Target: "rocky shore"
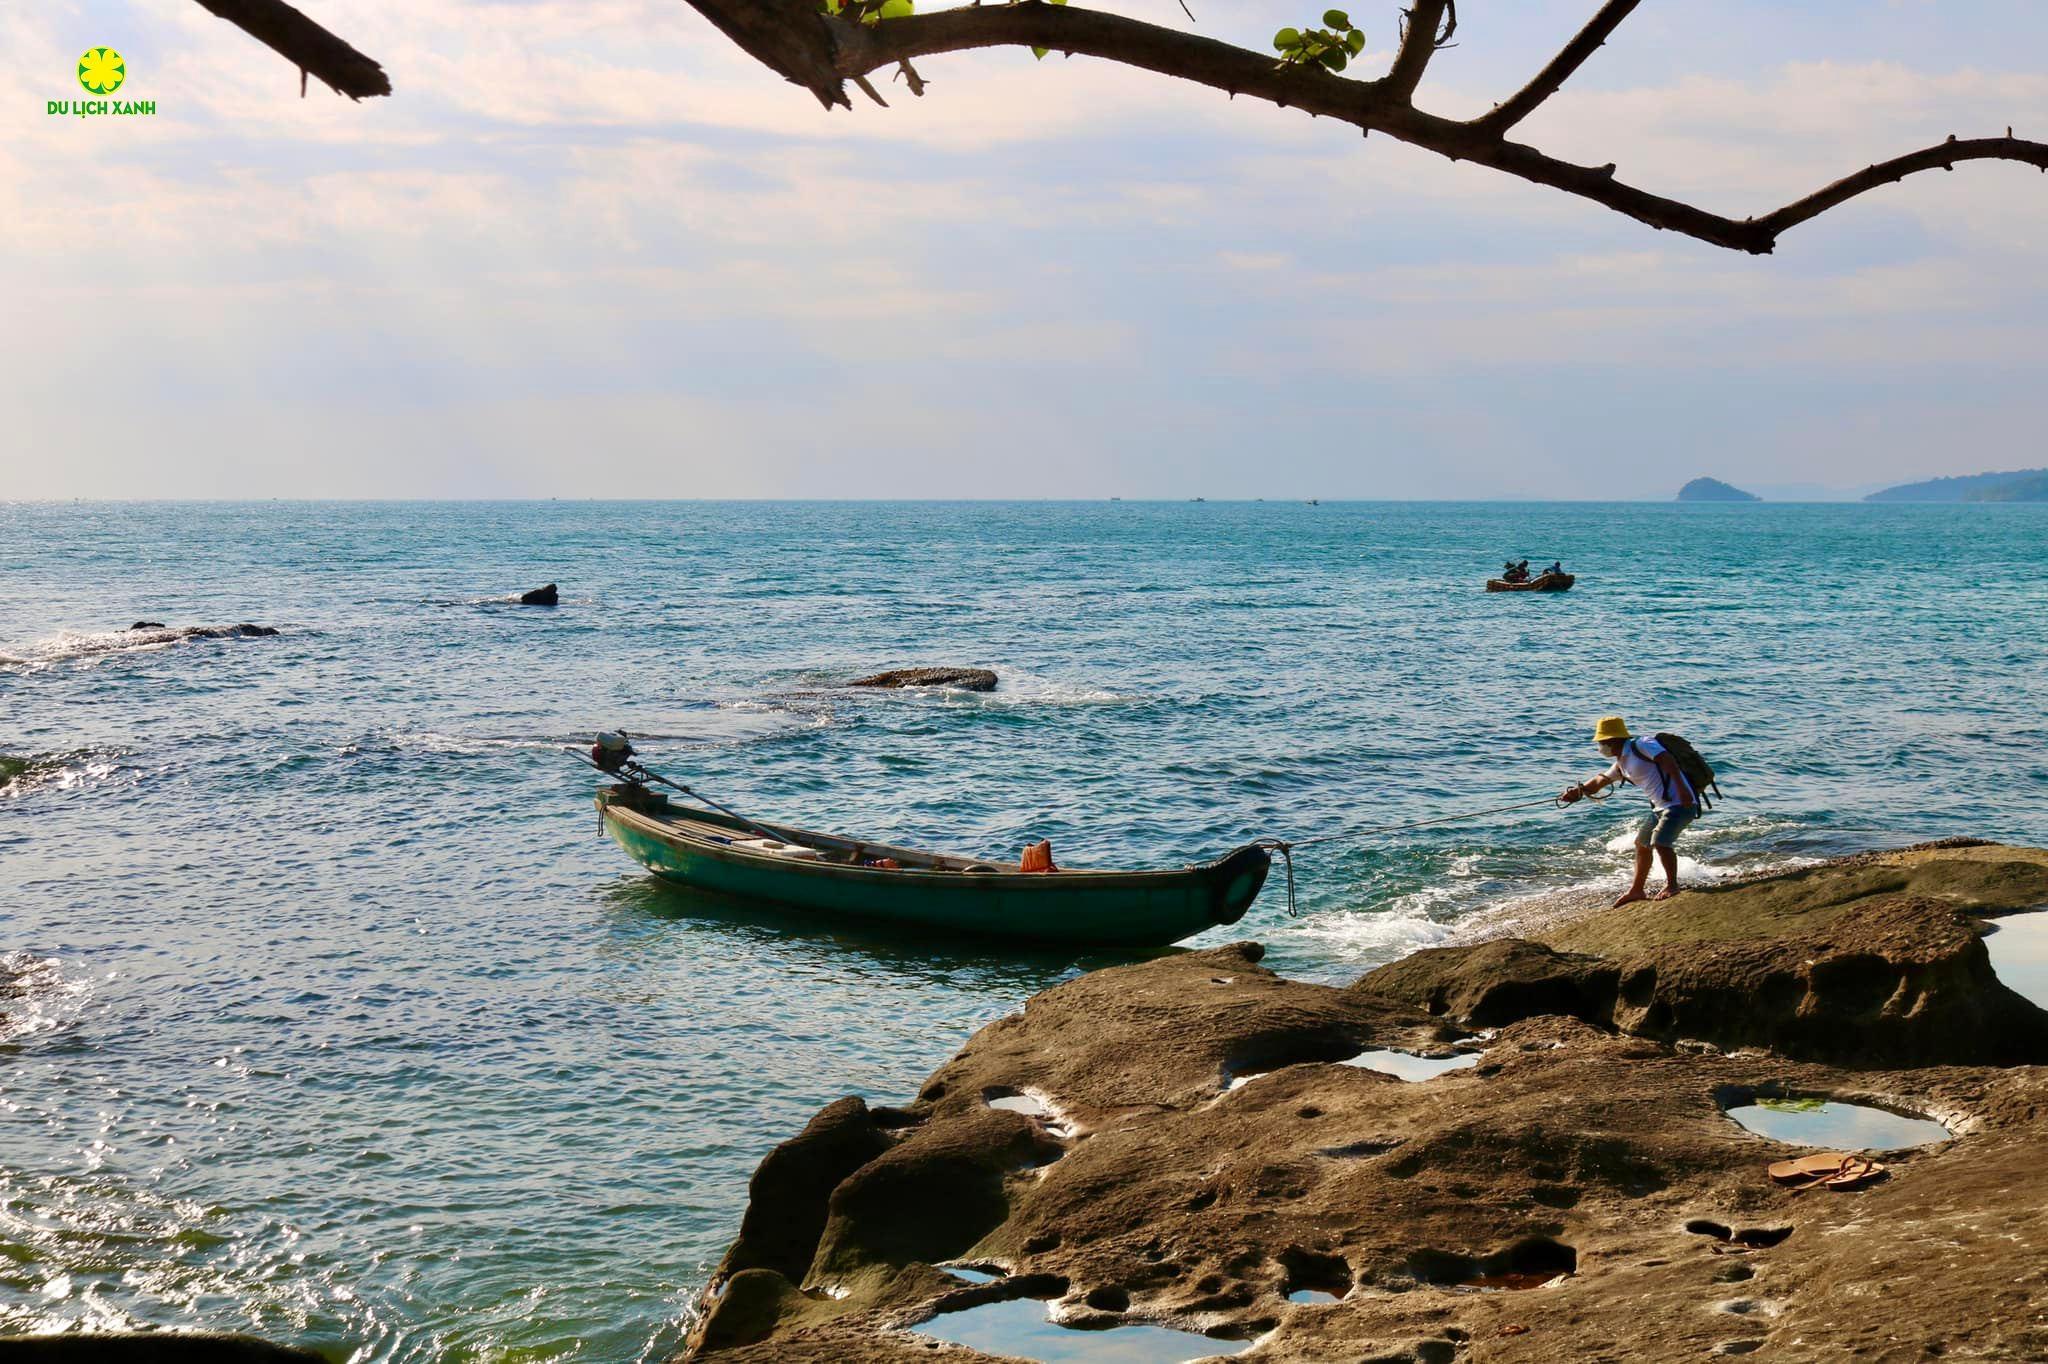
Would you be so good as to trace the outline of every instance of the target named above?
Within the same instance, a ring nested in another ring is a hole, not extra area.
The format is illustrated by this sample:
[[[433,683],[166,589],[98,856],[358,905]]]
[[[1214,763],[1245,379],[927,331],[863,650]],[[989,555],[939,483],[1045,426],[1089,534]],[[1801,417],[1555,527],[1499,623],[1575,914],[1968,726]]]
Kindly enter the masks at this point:
[[[1418,953],[1341,988],[1290,981],[1261,968],[1258,944],[1244,943],[1095,972],[1047,991],[980,1032],[901,1109],[840,1099],[761,1163],[741,1228],[704,1299],[685,1357],[744,1364],[989,1358],[938,1339],[971,1308],[1030,1297],[1067,1325],[1113,1328],[1144,1323],[1190,1332],[1183,1359],[1219,1353],[1262,1364],[1685,1359],[1755,1353],[1766,1359],[2048,1359],[2048,1013],[1998,980],[1983,934],[1999,916],[2048,907],[2048,851],[1954,841],[1699,889],[1663,905],[1587,908],[1496,926],[1503,936]],[[1885,1154],[1886,1176],[1854,1190],[1783,1188],[1765,1167],[1804,1148],[1756,1136],[1728,1115],[1763,1098],[1799,1112],[1842,1101],[1939,1121],[1946,1139]],[[1433,1079],[1398,1079],[1416,1055],[1447,1063]]]

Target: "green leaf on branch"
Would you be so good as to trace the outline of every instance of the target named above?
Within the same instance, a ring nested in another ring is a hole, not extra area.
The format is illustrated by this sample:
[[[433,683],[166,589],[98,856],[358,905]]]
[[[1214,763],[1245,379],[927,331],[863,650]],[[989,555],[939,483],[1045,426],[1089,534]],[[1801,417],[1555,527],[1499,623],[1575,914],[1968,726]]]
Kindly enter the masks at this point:
[[[1331,8],[1323,16],[1324,28],[1297,29],[1292,27],[1282,28],[1275,34],[1273,43],[1283,65],[1316,65],[1334,73],[1343,71],[1351,60],[1365,49],[1364,33],[1352,25],[1347,12]]]
[[[914,0],[820,0],[821,12],[836,17],[852,17],[865,26],[874,26],[883,20],[909,17],[914,14]]]

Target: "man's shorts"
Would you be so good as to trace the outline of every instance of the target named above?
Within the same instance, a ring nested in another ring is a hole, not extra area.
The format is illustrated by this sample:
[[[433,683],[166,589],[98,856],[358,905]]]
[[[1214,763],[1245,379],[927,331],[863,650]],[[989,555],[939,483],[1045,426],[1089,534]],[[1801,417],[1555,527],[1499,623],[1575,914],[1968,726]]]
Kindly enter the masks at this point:
[[[1654,810],[1642,820],[1637,830],[1636,845],[1642,848],[1656,847],[1673,848],[1678,835],[1698,817],[1699,807],[1694,803],[1661,810]]]

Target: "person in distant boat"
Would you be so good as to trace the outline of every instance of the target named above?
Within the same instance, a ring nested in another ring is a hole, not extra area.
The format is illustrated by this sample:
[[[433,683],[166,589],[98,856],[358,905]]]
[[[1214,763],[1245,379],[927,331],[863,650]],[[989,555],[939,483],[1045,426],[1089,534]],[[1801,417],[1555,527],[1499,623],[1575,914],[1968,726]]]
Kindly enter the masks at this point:
[[[1614,902],[1618,906],[1647,899],[1645,888],[1654,855],[1665,873],[1666,885],[1654,898],[1661,901],[1679,892],[1675,838],[1699,816],[1699,800],[1673,755],[1654,739],[1632,737],[1622,717],[1609,715],[1597,723],[1594,738],[1599,751],[1613,762],[1600,776],[1565,789],[1558,798],[1569,804],[1624,780],[1638,787],[1650,800],[1652,809],[1637,828],[1634,873],[1630,889]]]
[[[1563,576],[1564,572],[1561,565],[1561,560],[1552,562],[1554,563],[1543,571],[1543,576]]]
[[[1523,583],[1528,581],[1530,576],[1526,561],[1509,562],[1505,567],[1504,580],[1510,583]]]

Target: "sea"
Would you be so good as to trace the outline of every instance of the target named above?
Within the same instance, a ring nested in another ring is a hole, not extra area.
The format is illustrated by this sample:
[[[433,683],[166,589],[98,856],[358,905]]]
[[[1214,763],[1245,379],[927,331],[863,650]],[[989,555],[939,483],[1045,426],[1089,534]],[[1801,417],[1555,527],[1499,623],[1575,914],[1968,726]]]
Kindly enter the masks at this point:
[[[1475,912],[1579,886],[1619,887],[1640,796],[1560,810],[1544,797],[1601,769],[1590,733],[1600,715],[1689,737],[1720,771],[1724,801],[1682,841],[1684,875],[1696,879],[1956,834],[2048,843],[2048,506],[1307,503],[1303,501],[1058,503],[0,503],[0,753],[31,760],[0,789],[0,1330],[229,1329],[315,1346],[337,1361],[656,1361],[676,1348],[764,1153],[840,1095],[900,1104],[975,1031],[1054,983],[1130,957],[917,936],[706,899],[654,882],[598,834],[594,774],[569,752],[623,727],[651,765],[752,816],[997,859],[1045,837],[1068,866],[1179,867],[1260,836],[1319,841],[1296,854],[1296,918],[1278,874],[1243,920],[1188,945],[1258,938],[1280,972],[1335,983],[1450,936]],[[924,663],[994,668],[994,693],[847,691],[862,672]],[[1485,594],[1506,558],[1561,559],[1579,580],[1567,594]],[[173,638],[134,624],[274,626],[276,636]],[[507,599],[554,580],[556,608]],[[1389,826],[1523,807],[1391,833]]]

